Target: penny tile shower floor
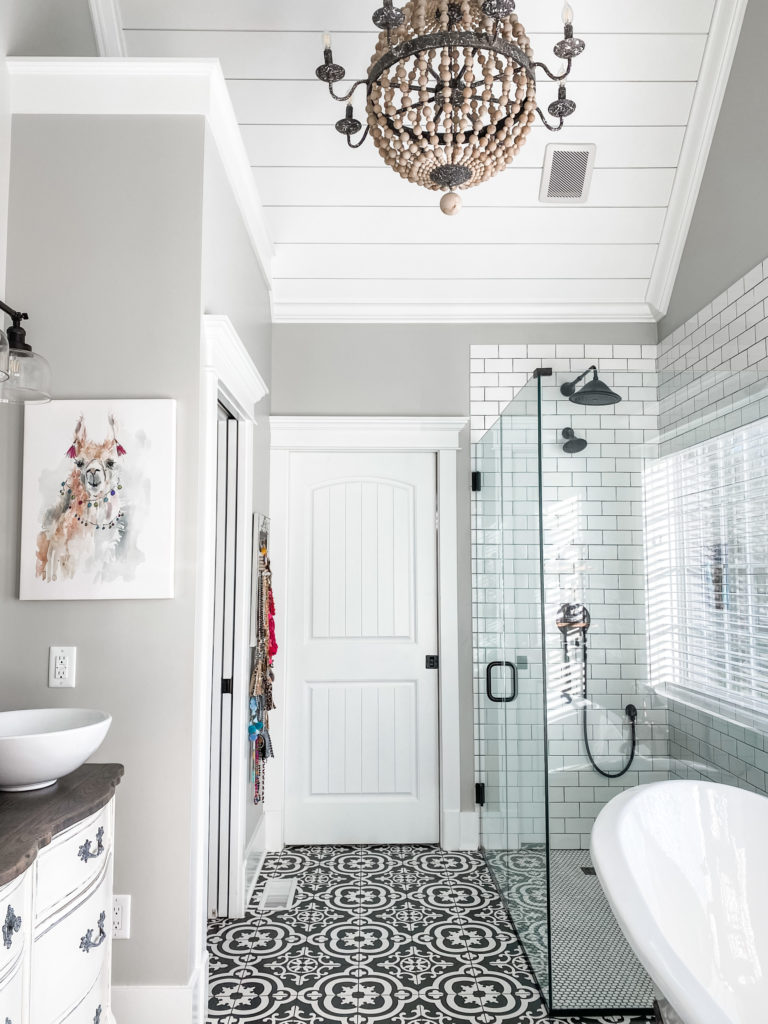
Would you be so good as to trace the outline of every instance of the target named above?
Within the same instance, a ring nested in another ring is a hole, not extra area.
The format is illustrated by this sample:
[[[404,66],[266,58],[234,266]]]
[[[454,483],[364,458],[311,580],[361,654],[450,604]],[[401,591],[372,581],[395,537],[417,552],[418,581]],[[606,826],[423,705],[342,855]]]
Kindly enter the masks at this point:
[[[519,944],[480,853],[447,853],[433,846],[293,847],[267,857],[245,920],[213,922],[209,929],[210,973],[209,1020],[213,1024],[304,1022],[308,1024],[454,1024],[532,1024],[549,1020]],[[291,910],[261,912],[258,907],[264,882],[269,877],[292,877],[299,881]],[[647,1019],[613,1016],[604,1018],[557,1018],[569,1024],[603,1021],[613,1024],[636,1024]]]

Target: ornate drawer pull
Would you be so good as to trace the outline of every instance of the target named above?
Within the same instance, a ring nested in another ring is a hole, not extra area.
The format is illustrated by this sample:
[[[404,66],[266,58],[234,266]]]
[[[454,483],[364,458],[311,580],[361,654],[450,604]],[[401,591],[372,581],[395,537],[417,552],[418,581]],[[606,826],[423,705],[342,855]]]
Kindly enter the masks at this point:
[[[2,927],[3,944],[6,949],[10,949],[12,944],[14,933],[18,933],[21,927],[22,921],[21,917],[16,915],[13,907],[9,903],[8,907],[5,922]]]
[[[93,1022],[93,1024],[100,1024],[102,1013],[102,1007],[103,1006],[99,1005],[96,1010]]]
[[[105,928],[106,911],[102,911],[99,917],[98,922],[99,937],[96,941],[92,941],[93,929],[88,929],[86,933],[80,940],[80,950],[87,953],[94,948],[98,948],[106,940],[107,934]]]
[[[84,844],[79,847],[78,856],[86,864],[89,859],[93,859],[99,857],[103,853],[105,848],[103,844],[104,828],[100,827],[97,831],[96,835],[97,847],[93,852],[91,848],[91,840],[87,840]]]

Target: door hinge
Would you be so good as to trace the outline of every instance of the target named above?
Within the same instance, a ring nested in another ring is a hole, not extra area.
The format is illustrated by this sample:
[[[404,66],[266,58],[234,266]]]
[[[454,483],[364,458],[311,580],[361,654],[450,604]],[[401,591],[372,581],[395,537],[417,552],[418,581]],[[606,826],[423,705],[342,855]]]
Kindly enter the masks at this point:
[[[482,475],[480,471],[473,471],[471,475],[471,488],[472,492],[480,492],[482,488]]]
[[[477,805],[481,806],[485,806],[485,783],[481,782],[477,782],[475,785],[475,801]]]
[[[221,686],[221,694],[232,694],[233,691],[232,686],[232,679],[222,679]]]
[[[426,655],[426,669],[439,669],[439,655]]]

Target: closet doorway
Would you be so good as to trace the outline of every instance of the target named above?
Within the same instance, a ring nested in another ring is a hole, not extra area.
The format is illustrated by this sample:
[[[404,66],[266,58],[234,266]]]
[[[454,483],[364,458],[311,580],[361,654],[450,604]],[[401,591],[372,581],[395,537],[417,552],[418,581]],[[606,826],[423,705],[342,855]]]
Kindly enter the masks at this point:
[[[217,413],[215,576],[211,678],[211,736],[209,814],[208,917],[227,916],[232,894],[231,876],[233,864],[232,827],[234,773],[244,771],[243,763],[233,757],[233,739],[236,734],[233,699],[237,637],[235,611],[237,596],[237,576],[244,563],[238,543],[238,420],[219,402]]]

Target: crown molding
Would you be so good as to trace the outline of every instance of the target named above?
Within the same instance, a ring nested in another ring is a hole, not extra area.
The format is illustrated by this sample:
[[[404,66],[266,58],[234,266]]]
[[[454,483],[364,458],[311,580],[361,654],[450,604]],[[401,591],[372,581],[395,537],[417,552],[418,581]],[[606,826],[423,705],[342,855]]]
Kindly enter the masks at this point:
[[[89,0],[90,12],[99,56],[109,58],[123,58],[127,56],[122,19],[118,0]]]
[[[271,297],[273,249],[243,141],[223,74],[218,60],[113,59],[101,58],[9,58],[6,63],[9,79],[10,110],[12,114],[34,115],[183,116],[195,115],[205,117]]]
[[[535,304],[496,304],[398,303],[376,304],[370,303],[330,304],[278,302],[273,303],[273,324],[459,324],[463,325],[529,323],[548,324],[601,323],[657,323],[657,313],[646,303]]]
[[[271,416],[270,421],[272,450],[308,451],[359,450],[439,451],[460,449],[460,433],[468,424],[467,418],[416,417],[295,416]]]
[[[220,382],[226,382],[227,393],[249,420],[253,418],[254,406],[269,393],[269,389],[233,325],[226,315],[205,314],[202,318],[203,338],[202,368],[214,370]]]
[[[741,31],[748,0],[717,0],[682,150],[676,174],[666,220],[646,297],[649,305],[657,311],[659,319],[667,313],[692,221]]]

